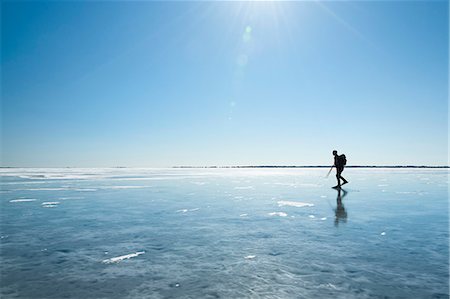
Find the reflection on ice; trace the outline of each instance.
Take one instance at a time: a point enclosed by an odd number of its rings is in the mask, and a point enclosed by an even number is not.
[[[338,189],[337,192],[336,206],[335,213],[335,224],[336,228],[340,223],[346,223],[347,221],[347,213],[344,206],[342,202],[342,199],[347,195],[347,191],[343,189]]]

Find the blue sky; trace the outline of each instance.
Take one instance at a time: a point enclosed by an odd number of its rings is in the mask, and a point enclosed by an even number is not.
[[[104,166],[135,166],[158,167],[181,165],[311,165],[331,163],[333,148],[345,153],[350,164],[414,164],[447,165],[448,71],[448,6],[447,1],[313,2],[139,2],[2,2],[1,66],[2,70],[2,166],[54,167],[59,166],[99,167]]]

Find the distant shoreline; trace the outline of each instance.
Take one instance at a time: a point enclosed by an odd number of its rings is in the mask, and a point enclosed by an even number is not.
[[[123,169],[127,168],[131,169],[136,168],[159,168],[163,169],[167,168],[178,169],[225,169],[229,168],[233,169],[238,168],[238,169],[243,168],[330,168],[331,165],[291,165],[284,166],[280,165],[244,165],[242,166],[183,166],[161,167],[132,167],[120,166],[98,167],[73,167],[69,166],[51,167],[27,167],[5,166],[0,166],[0,169],[33,168],[65,168],[69,169],[86,168],[106,168]],[[384,165],[380,166],[374,165],[350,165],[344,167],[349,168],[386,168],[390,169],[407,168],[435,169],[449,169],[450,166],[439,166],[417,165]]]
[[[174,166],[171,168],[330,168],[332,165],[316,165],[302,166],[298,166],[292,165],[294,166],[260,165],[255,166]],[[344,167],[349,168],[450,168],[450,166],[437,166],[415,165],[387,165],[383,166],[365,165],[350,165]]]

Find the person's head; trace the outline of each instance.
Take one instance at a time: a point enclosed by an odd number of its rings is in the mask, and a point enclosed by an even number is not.
[[[337,155],[337,151],[336,150],[332,150],[334,151],[332,152],[335,157]]]

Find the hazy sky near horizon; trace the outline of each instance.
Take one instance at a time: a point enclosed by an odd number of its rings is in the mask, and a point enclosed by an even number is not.
[[[346,154],[350,165],[416,164],[447,165],[448,73],[448,1],[262,2],[55,2],[3,2],[1,15],[2,123],[1,165],[37,167],[71,166],[90,167],[115,166],[136,166],[159,167],[179,165],[304,165],[331,164],[331,151],[335,149]]]

